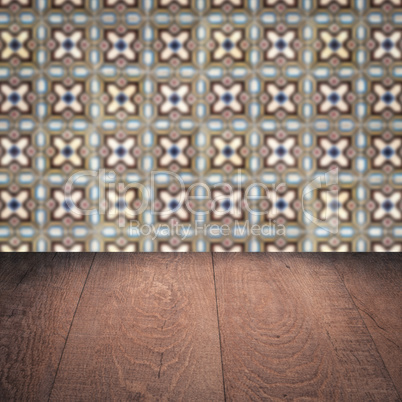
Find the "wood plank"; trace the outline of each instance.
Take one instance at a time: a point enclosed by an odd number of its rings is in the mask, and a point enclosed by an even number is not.
[[[393,253],[382,254],[376,253],[366,253],[364,254],[348,254],[343,258],[338,255],[333,256],[334,264],[349,292],[375,342],[400,396],[402,396],[402,258],[401,254]]]
[[[70,326],[93,256],[88,254],[62,254],[58,255],[43,253],[34,257],[27,255],[22,259],[7,258],[3,277],[7,277],[8,289],[2,289],[0,296],[0,400],[24,400],[41,401],[48,400]],[[23,269],[17,265],[13,267],[13,263],[24,265]],[[16,275],[10,273],[14,267]]]
[[[277,254],[224,254],[216,253],[214,259],[226,397],[233,400],[256,399],[312,398],[320,400],[398,400],[397,392],[368,331],[339,276],[325,255]]]
[[[218,326],[211,254],[151,254],[103,253],[97,259],[91,271],[75,317],[51,397],[52,400],[223,400],[223,390]]]
[[[0,294],[6,292],[6,291],[15,289],[28,273],[32,269],[44,258],[53,258],[55,254],[31,253],[16,253],[10,252],[8,253],[0,253]]]

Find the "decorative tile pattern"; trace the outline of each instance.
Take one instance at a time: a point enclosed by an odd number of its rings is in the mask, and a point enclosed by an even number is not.
[[[0,251],[391,251],[402,251],[402,0],[0,0]]]

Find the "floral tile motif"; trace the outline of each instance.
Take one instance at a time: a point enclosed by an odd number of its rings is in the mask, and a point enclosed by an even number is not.
[[[402,0],[254,0],[0,0],[0,251],[402,251]]]

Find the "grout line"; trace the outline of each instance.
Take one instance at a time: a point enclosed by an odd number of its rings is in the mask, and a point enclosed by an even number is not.
[[[221,361],[221,365],[222,375],[223,385],[224,401],[227,401],[226,394],[225,380],[224,373],[223,357],[222,350],[221,332],[220,328],[219,313],[217,295],[216,285],[215,272],[214,259],[213,252],[211,252],[212,265],[213,269],[214,286],[215,294],[216,307],[217,317],[218,330],[220,349]]]
[[[365,321],[361,314],[359,307],[356,304],[354,299],[349,291],[348,287],[347,287],[343,278],[340,274],[337,267],[335,262],[335,264],[333,264],[335,271],[340,279],[348,294],[364,325],[369,335],[380,358],[392,384],[399,399],[400,400],[402,400],[401,396],[400,396],[397,388],[396,387],[392,377],[390,374],[388,369],[383,359],[382,355],[379,351],[376,343],[373,338],[371,333],[367,326]]]
[[[80,301],[83,293],[90,273],[97,253],[95,252],[86,277],[74,312],[70,325],[65,341],[57,368],[55,374],[51,388],[49,393],[48,402],[49,402],[51,397],[60,366],[64,353],[66,346],[71,330]]]

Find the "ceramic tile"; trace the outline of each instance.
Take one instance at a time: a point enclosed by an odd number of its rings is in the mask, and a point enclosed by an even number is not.
[[[402,0],[381,0],[225,0],[0,0],[0,251],[12,251],[402,251]]]

